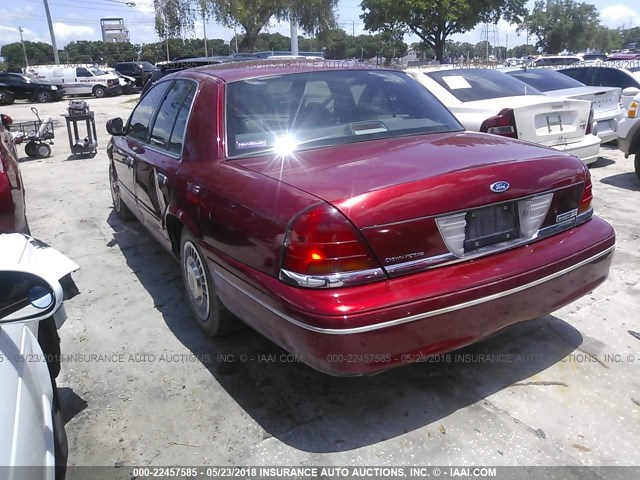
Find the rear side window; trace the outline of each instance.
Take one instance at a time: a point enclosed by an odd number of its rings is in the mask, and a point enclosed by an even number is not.
[[[594,75],[595,67],[586,67],[584,68],[573,68],[558,70],[563,74],[568,76],[585,84],[585,85],[594,86]]]
[[[622,89],[630,87],[638,87],[639,83],[634,78],[622,71],[610,68],[598,68],[596,70],[594,86],[603,86],[618,87]]]
[[[505,97],[527,95],[542,95],[542,92],[531,86],[502,72],[494,70],[478,69],[452,70],[429,72],[424,74],[434,80],[462,102],[478,101],[483,100]]]
[[[527,70],[509,71],[507,74],[522,81],[535,88],[543,92],[565,89],[581,87],[586,85],[570,77],[556,71],[543,69]]]
[[[143,98],[142,98],[130,117],[127,136],[146,142],[149,136],[149,129],[153,114],[158,103],[167,89],[170,82],[164,82],[153,86]]]
[[[157,114],[150,141],[153,145],[177,154],[181,154],[185,127],[188,115],[195,91],[197,85],[193,82],[184,80],[176,80],[166,93]]]

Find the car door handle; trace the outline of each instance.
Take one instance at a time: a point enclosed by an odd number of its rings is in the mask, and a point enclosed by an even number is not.
[[[134,157],[128,156],[125,159],[125,161],[129,168],[133,168],[135,166],[136,160]]]
[[[165,186],[168,182],[167,176],[161,173],[157,173],[156,177],[157,177],[158,186],[161,188]]]

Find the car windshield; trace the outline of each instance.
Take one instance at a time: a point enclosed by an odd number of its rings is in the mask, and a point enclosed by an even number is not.
[[[467,102],[514,96],[531,95],[543,95],[539,90],[504,73],[495,70],[481,69],[467,69],[463,70],[451,70],[428,72],[424,74],[434,80],[462,102]]]
[[[380,70],[324,71],[282,75],[238,81],[228,84],[226,103],[226,123],[228,142],[228,153],[230,157],[272,153],[284,155],[296,150],[399,136],[463,130],[461,126],[449,111],[425,89],[404,73]]]
[[[543,92],[580,87],[584,87],[584,84],[574,79],[556,71],[544,69],[537,69],[533,70],[520,70],[506,72],[511,76],[518,79]]]
[[[90,70],[92,71],[94,75],[98,76],[99,75],[103,75],[107,74],[107,72],[98,68],[91,68]]]
[[[139,64],[144,71],[147,72],[153,71],[157,70],[157,67],[156,67],[150,63],[145,61],[146,62],[142,62]]]

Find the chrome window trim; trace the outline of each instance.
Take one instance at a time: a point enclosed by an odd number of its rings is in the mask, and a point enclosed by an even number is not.
[[[215,275],[254,301],[284,320],[303,329],[317,333],[331,335],[346,335],[363,333],[392,327],[452,312],[496,300],[537,286],[560,277],[597,260],[609,254],[615,249],[615,244],[605,250],[594,255],[578,263],[559,271],[524,285],[483,297],[447,307],[376,324],[350,328],[340,329],[323,328],[306,324],[286,314],[255,296],[230,278],[231,274],[222,274],[219,269],[214,270]]]

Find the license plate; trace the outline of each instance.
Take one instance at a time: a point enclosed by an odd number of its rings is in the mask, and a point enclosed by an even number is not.
[[[495,244],[515,239],[519,237],[519,222],[517,204],[514,202],[468,211],[466,215],[465,240],[464,245],[465,252],[469,252],[481,248]]]

